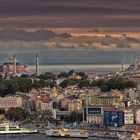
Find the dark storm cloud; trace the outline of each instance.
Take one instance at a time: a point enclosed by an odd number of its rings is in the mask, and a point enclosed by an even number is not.
[[[137,26],[136,27],[140,25],[140,7],[139,9],[140,4],[140,0],[23,0],[0,0],[0,24],[1,26],[8,25],[14,26],[35,27],[122,27],[126,26],[131,27]]]
[[[71,37],[71,35],[66,33],[61,34],[57,34],[51,31],[47,30],[39,30],[32,32],[28,32],[24,30],[20,29],[7,28],[5,29],[0,30],[0,41],[8,41],[12,40],[25,41],[37,41],[46,40],[53,39],[55,37],[63,38],[67,38]]]
[[[35,4],[29,5],[23,4],[25,5],[0,5],[0,14],[3,15],[38,15],[55,15],[53,14],[60,15],[66,15],[66,14],[70,15],[74,13],[77,14],[85,14],[102,15],[107,15],[128,14],[126,15],[133,14],[137,14],[140,10],[137,8],[133,8],[133,7],[129,9],[130,8],[120,7],[106,6],[90,5],[69,5],[71,4],[65,5],[56,5],[52,4],[40,5]]]

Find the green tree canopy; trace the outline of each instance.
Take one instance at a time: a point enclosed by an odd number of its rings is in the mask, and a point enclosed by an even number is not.
[[[90,84],[89,80],[82,80],[80,81],[78,86],[81,88],[87,87],[91,85]]]
[[[82,79],[87,79],[88,76],[83,72],[77,72],[76,74],[82,77],[80,78]]]
[[[63,88],[69,87],[68,86],[68,82],[69,81],[65,80],[61,82],[59,86]]]
[[[13,108],[9,108],[6,114],[7,119],[14,121],[21,121],[27,118],[28,112],[24,110],[23,109],[18,107],[17,108],[11,107]]]
[[[42,79],[46,80],[51,79],[55,79],[56,76],[52,73],[51,72],[47,72],[45,73],[40,75],[39,78]]]
[[[0,108],[0,114],[5,114],[6,113],[4,108]]]
[[[68,78],[68,76],[69,76],[67,72],[62,72],[58,74],[58,78],[62,78],[63,77]]]

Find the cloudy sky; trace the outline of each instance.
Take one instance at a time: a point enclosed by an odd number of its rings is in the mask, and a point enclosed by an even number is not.
[[[81,27],[96,28],[100,27],[103,28],[137,28],[140,24],[140,1],[138,0],[0,0],[0,25],[3,26],[12,26],[21,27],[36,28],[45,27],[62,28],[66,27],[74,28]]]
[[[77,57],[79,61],[85,52],[85,56],[89,51],[92,56],[91,51],[99,53],[107,51],[112,58],[111,53],[115,51],[118,55],[118,51],[127,54],[127,52],[137,52],[140,48],[140,0],[0,0],[0,51],[9,53],[13,51],[17,51],[20,53],[24,52],[40,50],[53,51],[61,51],[61,54],[60,60],[65,59],[68,55],[64,52],[69,51],[69,55],[73,51],[77,51],[75,58]],[[68,38],[63,33],[67,33],[72,35],[72,37]],[[96,57],[97,61],[101,63],[101,57],[99,58]],[[87,62],[91,59],[95,59],[95,57],[91,57],[92,58],[87,58]],[[107,62],[111,59],[109,58],[105,61]],[[60,54],[56,52],[56,56]],[[51,62],[52,58],[48,58]],[[74,60],[68,57],[73,62]]]

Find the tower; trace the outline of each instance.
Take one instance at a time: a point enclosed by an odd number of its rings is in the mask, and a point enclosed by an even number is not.
[[[134,70],[137,71],[138,67],[138,62],[137,57],[135,57]]]
[[[140,55],[138,55],[138,67],[140,64]]]
[[[36,53],[36,73],[35,71],[36,76],[39,76],[39,64],[38,53]]]
[[[14,61],[14,72],[13,70],[15,76],[17,73],[16,60],[16,56],[14,52],[13,63]]]
[[[121,70],[123,73],[124,69],[124,63],[123,65],[124,61],[122,55],[121,57]]]

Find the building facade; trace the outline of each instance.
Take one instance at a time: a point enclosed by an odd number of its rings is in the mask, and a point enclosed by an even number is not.
[[[70,111],[82,111],[82,101],[80,100],[69,100],[68,109]]]
[[[89,107],[84,107],[83,110],[83,121],[84,123],[99,124],[103,124],[103,118],[104,112],[103,111],[103,107],[99,106],[87,106]]]
[[[18,97],[14,96],[16,97],[8,96],[10,97],[3,97],[5,98],[0,97],[0,108],[2,108],[6,110],[7,110],[12,107],[16,107],[14,108],[18,107],[22,107],[23,106],[23,102],[22,97]]]

